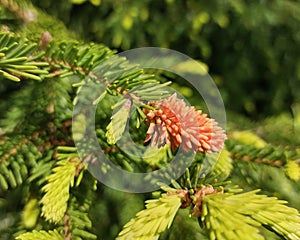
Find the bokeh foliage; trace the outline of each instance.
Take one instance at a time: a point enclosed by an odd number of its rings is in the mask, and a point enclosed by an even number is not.
[[[299,90],[300,42],[299,26],[300,22],[300,1],[289,0],[259,1],[235,0],[223,1],[169,0],[157,1],[145,0],[135,1],[119,0],[102,0],[98,8],[88,2],[78,5],[72,5],[71,1],[58,2],[53,0],[37,1],[32,1],[45,10],[61,19],[67,26],[77,32],[83,38],[103,43],[119,50],[127,50],[131,48],[149,46],[165,47],[177,50],[204,62],[209,66],[210,72],[222,92],[224,100],[228,108],[248,115],[255,118],[291,110],[291,105],[299,101],[297,90]]]

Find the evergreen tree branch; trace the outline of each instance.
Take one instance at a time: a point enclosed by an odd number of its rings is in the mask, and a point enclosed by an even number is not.
[[[119,234],[117,238],[118,240],[125,239],[139,239],[150,240],[158,239],[160,233],[164,231],[171,226],[171,225],[176,213],[181,205],[181,201],[179,197],[175,195],[168,196],[165,194],[163,194],[160,199],[154,200],[150,200],[146,201],[146,209],[141,211],[142,212],[137,213],[136,217],[126,224],[123,229]]]
[[[129,115],[131,106],[131,102],[128,98],[121,107],[120,109],[115,112],[116,113],[112,115],[111,120],[111,121],[107,127],[106,137],[109,144],[114,144],[121,138],[127,124],[128,118],[129,120]]]
[[[283,205],[287,202],[278,200],[273,197],[268,197],[264,195],[258,195],[256,190],[251,192],[238,194],[217,194],[204,197],[201,220],[205,225],[209,231],[210,240],[217,239],[226,239],[230,240],[239,239],[265,239],[260,235],[258,227],[263,226],[270,229],[286,239],[300,239],[300,216],[297,210]]]
[[[64,239],[62,235],[61,235],[55,230],[51,231],[51,230],[47,232],[43,230],[39,231],[33,230],[35,231],[25,233],[17,237],[16,236],[16,240],[52,240],[62,240]]]
[[[121,139],[127,125],[130,112],[134,105],[138,107],[135,114],[137,126],[146,118],[139,107],[152,108],[146,104],[150,101],[156,101],[170,95],[164,86],[168,84],[160,84],[153,75],[145,74],[144,70],[130,64],[126,59],[116,56],[112,56],[113,52],[104,46],[96,44],[86,44],[71,40],[58,41],[44,31],[40,45],[7,33],[0,35],[0,75],[16,82],[26,78],[45,81],[38,83],[31,81],[25,87],[24,95],[17,95],[18,101],[28,100],[25,105],[13,102],[15,113],[11,112],[5,118],[10,127],[5,129],[5,135],[0,141],[0,155],[1,159],[0,182],[4,190],[21,185],[28,176],[29,183],[37,182],[40,187],[47,179],[47,184],[42,188],[45,193],[42,199],[42,215],[50,222],[59,223],[64,226],[64,238],[91,239],[97,238],[90,232],[91,222],[87,213],[90,206],[90,196],[84,195],[87,201],[81,201],[74,191],[82,191],[82,185],[86,180],[86,176],[77,177],[76,190],[69,191],[74,184],[74,179],[82,167],[74,148],[66,150],[72,144],[70,129],[64,124],[70,121],[72,110],[72,83],[76,82],[78,87],[89,83],[89,81],[101,82],[105,87],[105,94],[98,96],[94,103],[102,101],[105,96],[110,95],[119,99],[122,94],[128,102],[118,105],[105,132],[101,129],[97,129],[99,143],[105,146],[104,151],[114,157],[113,162],[133,172],[132,163],[144,169],[144,163],[149,153],[135,155],[136,149],[129,145],[126,152],[114,144]],[[279,168],[285,166],[287,175],[295,180],[299,179],[299,167],[296,158],[290,158],[285,149],[266,144],[263,139],[243,131],[241,135],[235,134],[217,159],[217,154],[207,155],[207,162],[198,162],[191,167],[192,182],[188,175],[184,177],[173,194],[167,195],[163,194],[160,199],[147,201],[146,208],[127,224],[117,239],[158,239],[160,234],[170,226],[179,208],[192,206],[191,216],[199,217],[210,233],[210,239],[248,239],[262,239],[259,230],[264,225],[286,239],[299,239],[299,212],[285,206],[282,201],[253,193],[237,194],[218,194],[219,191],[210,186],[201,186],[201,183],[220,185],[220,180],[226,179],[233,169],[233,160],[251,161],[261,167],[261,163]],[[34,196],[33,200],[27,201],[22,221],[28,229],[36,226],[37,202],[38,197]],[[22,234],[18,239],[62,239],[61,235],[56,230],[47,232],[42,231]],[[154,150],[155,156],[146,161],[151,167],[159,167],[166,163],[169,156],[167,147]],[[23,20],[21,4],[10,1],[0,0],[4,7]],[[107,101],[97,116],[101,116],[101,125],[103,119],[107,121],[113,101]],[[41,152],[41,146],[29,137],[33,133],[41,134],[45,148]],[[40,29],[32,28],[33,24],[22,33],[30,35],[41,34]],[[8,138],[8,131],[16,134],[23,132],[28,142],[21,144],[23,140],[15,136]],[[45,28],[57,25],[47,16],[48,21],[35,21]],[[179,66],[189,72],[194,72],[193,65],[186,64]],[[65,147],[66,153],[56,154],[55,146]],[[140,141],[142,130],[132,134]],[[53,155],[58,161],[52,173],[50,171],[54,164]],[[74,75],[79,76],[79,81],[67,78]],[[199,175],[202,169],[204,174],[200,184]],[[33,215],[33,219],[23,220],[29,215]],[[92,189],[91,181],[86,188]],[[16,144],[10,147],[9,142]],[[49,228],[46,222],[45,229]],[[50,140],[45,142],[46,137]],[[130,102],[130,106],[125,104]]]
[[[27,177],[30,169],[33,168],[42,157],[43,154],[41,153],[36,145],[34,137],[27,137],[23,135],[17,136],[5,136],[0,137],[0,190],[7,190],[9,187],[14,188],[22,184]]]
[[[47,178],[48,183],[41,189],[46,193],[43,197],[41,201],[42,205],[42,214],[48,221],[52,222],[57,223],[62,220],[67,209],[67,203],[69,199],[69,188],[74,185],[74,179],[76,172],[78,166],[80,162],[77,157],[73,158],[63,159],[58,162],[56,167],[53,169],[53,173],[49,176]]]
[[[4,32],[6,33],[0,33],[0,73],[3,77],[17,82],[21,80],[21,78],[26,78],[36,80],[42,80],[42,76],[48,74],[48,71],[45,69],[48,65],[48,63],[43,61],[35,61],[43,55],[43,52],[37,53],[38,47],[36,43],[30,43],[28,39],[23,39],[14,35],[15,34]]]
[[[229,134],[229,138],[226,142],[226,146],[231,153],[232,158],[235,160],[250,161],[259,164],[265,164],[269,166],[282,167],[286,162],[286,152],[284,148],[280,146],[275,146],[268,144],[263,140],[256,135],[248,131],[242,132],[234,132]]]
[[[67,41],[58,42],[50,41],[45,51],[44,61],[48,62],[50,67],[49,72],[51,73],[47,77],[49,78],[57,76],[63,78],[68,76],[77,75],[84,78],[90,73],[92,69],[99,65],[101,62],[113,55],[113,51],[102,45],[92,43],[88,45],[86,45],[77,41]]]
[[[67,211],[64,217],[65,226],[64,229],[65,234],[64,234],[66,239],[80,239],[84,240],[88,239],[92,240],[93,239],[97,239],[97,236],[90,232],[90,231],[92,227],[92,223],[88,215],[88,211],[90,207],[91,202],[89,198],[89,196],[85,196],[85,198],[83,202],[83,204],[79,204],[77,199],[74,197],[72,197]]]
[[[206,154],[202,164],[199,166],[201,166],[200,173],[200,177],[205,179],[206,182],[210,180],[213,182],[214,181],[212,180],[217,178],[219,182],[226,179],[228,177],[229,177],[232,171],[233,167],[233,159],[231,158],[231,154],[227,149],[225,146],[221,151],[220,153],[214,153]]]

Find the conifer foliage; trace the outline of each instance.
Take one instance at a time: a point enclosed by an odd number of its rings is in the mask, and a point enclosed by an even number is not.
[[[291,136],[289,131],[279,134],[273,143],[274,136],[266,134],[264,140],[258,133],[273,132],[282,130],[274,122],[289,130],[293,129],[293,120],[289,117],[281,117],[255,125],[242,118],[235,120],[250,126],[252,130],[239,130],[236,123],[229,123],[228,133],[203,111],[192,106],[187,106],[181,98],[165,87],[171,84],[160,72],[151,72],[132,64],[125,58],[114,55],[114,51],[100,44],[83,42],[71,39],[72,34],[62,27],[61,32],[53,31],[62,24],[24,1],[0,0],[1,19],[5,24],[1,24],[0,41],[0,89],[3,93],[0,105],[0,226],[1,240],[14,238],[19,240],[40,239],[54,240],[69,239],[100,239],[104,238],[129,239],[166,239],[179,229],[187,235],[178,237],[195,240],[200,234],[203,239],[217,240],[262,239],[300,239],[300,229],[299,198],[295,197],[300,189],[299,185],[300,173],[298,138],[294,137],[292,143],[287,146],[285,140]],[[94,92],[90,94],[98,105],[95,115],[95,134],[104,154],[116,166],[130,172],[151,172],[162,168],[172,161],[181,145],[183,152],[192,152],[195,156],[191,164],[180,178],[171,180],[171,185],[164,185],[157,179],[152,179],[160,188],[156,191],[134,200],[124,193],[119,193],[115,196],[93,176],[89,173],[87,163],[93,161],[93,154],[82,160],[73,140],[82,139],[81,144],[92,152],[91,143],[84,134],[85,127],[90,121],[83,115],[76,115],[77,121],[72,123],[73,107],[79,102],[77,94],[91,84],[105,86],[102,93]],[[129,133],[137,146],[147,146],[147,150],[143,152],[121,140]],[[134,204],[145,199],[145,209],[135,209]],[[108,166],[101,165],[101,174],[106,174]],[[98,5],[98,1],[92,1],[93,5]],[[121,147],[126,145],[126,151]],[[190,226],[190,219],[194,220]]]

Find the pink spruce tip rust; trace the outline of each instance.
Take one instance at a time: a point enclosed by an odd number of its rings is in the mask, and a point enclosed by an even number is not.
[[[161,147],[171,142],[171,149],[175,150],[181,143],[183,151],[192,150],[195,154],[197,151],[210,153],[213,152],[220,152],[224,146],[224,142],[227,138],[225,132],[214,119],[210,118],[200,110],[196,110],[194,106],[187,106],[183,100],[178,98],[176,93],[160,102],[155,102],[150,104],[156,110],[144,109],[149,126],[145,142],[146,143],[150,141],[150,146],[156,146]]]

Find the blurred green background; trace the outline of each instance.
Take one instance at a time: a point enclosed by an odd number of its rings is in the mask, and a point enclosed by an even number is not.
[[[296,0],[272,0],[268,1],[230,0],[225,1],[215,0],[208,1],[188,0],[112,0],[92,1],[76,0],[70,1],[40,0],[33,0],[34,5],[38,6],[51,15],[60,19],[81,38],[88,41],[100,42],[121,52],[132,48],[149,46],[170,48],[181,52],[208,65],[209,72],[220,89],[227,109],[244,114],[253,119],[259,119],[269,115],[283,112],[291,112],[292,106],[296,109],[295,103],[299,102],[300,97],[298,91],[300,84],[300,2]]]

